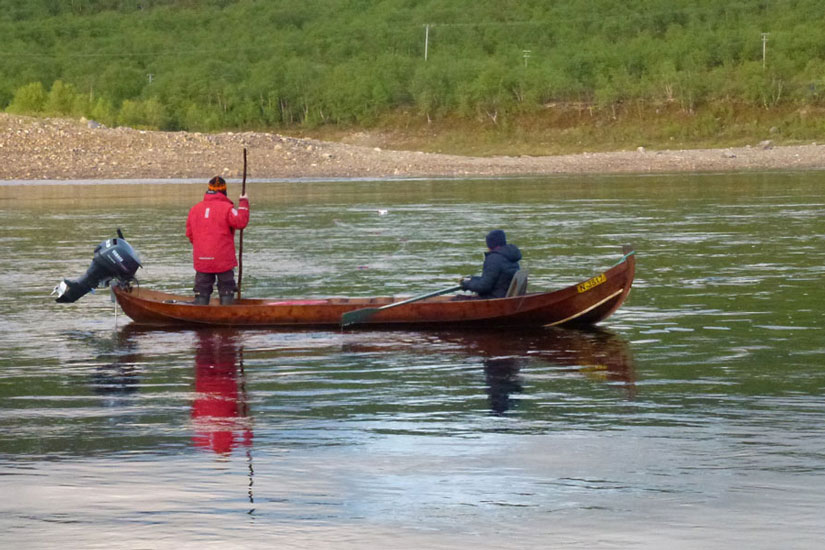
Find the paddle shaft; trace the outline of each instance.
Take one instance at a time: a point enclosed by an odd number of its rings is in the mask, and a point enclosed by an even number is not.
[[[410,303],[424,299],[448,293],[457,291],[463,289],[460,285],[449,288],[441,290],[418,296],[405,300],[377,308],[378,312],[379,311],[387,309]]]
[[[365,308],[352,311],[343,314],[341,323],[342,327],[352,324],[364,322],[368,318],[381,311],[422,300],[432,297],[457,291],[463,289],[460,285],[413,297],[399,302],[395,302],[378,308]]]
[[[243,270],[243,262],[242,258],[243,252],[243,235],[244,231],[242,228],[239,235],[239,251],[238,266],[239,270],[237,287],[238,299],[241,300],[241,289]],[[242,190],[241,196],[245,194],[247,171],[247,149],[243,148],[243,167]]]

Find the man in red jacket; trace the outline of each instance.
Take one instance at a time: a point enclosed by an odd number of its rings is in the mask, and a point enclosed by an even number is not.
[[[243,229],[248,225],[250,212],[248,197],[245,193],[239,197],[239,205],[236,210],[233,203],[226,195],[226,182],[222,177],[216,176],[209,181],[208,189],[202,201],[192,207],[189,213],[186,226],[186,234],[193,246],[194,269],[196,270],[194,290],[195,294],[195,304],[208,305],[216,277],[221,305],[229,305],[233,303],[236,290],[234,275],[234,268],[238,263],[236,257],[234,237],[235,229]]]

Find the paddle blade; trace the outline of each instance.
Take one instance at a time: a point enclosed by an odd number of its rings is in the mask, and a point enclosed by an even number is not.
[[[379,308],[363,308],[342,314],[341,321],[341,326],[343,327],[354,324],[362,323],[379,311]]]

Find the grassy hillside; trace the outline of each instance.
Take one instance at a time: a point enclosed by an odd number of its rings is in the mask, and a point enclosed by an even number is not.
[[[406,134],[411,146],[485,152],[512,142],[520,152],[528,142],[541,152],[622,147],[631,144],[712,144],[745,141],[768,134],[787,141],[815,139],[825,128],[821,111],[825,89],[825,13],[815,0],[630,0],[622,3],[599,0],[477,0],[471,3],[442,0],[266,0],[0,0],[0,28],[5,42],[0,57],[0,108],[19,114],[86,116],[107,124],[175,130],[273,129],[331,135],[354,126],[385,130],[388,135]]]

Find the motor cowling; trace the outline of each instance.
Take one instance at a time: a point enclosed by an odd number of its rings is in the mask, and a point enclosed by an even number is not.
[[[56,286],[52,294],[57,294],[56,302],[69,303],[74,302],[87,293],[102,285],[107,285],[114,278],[124,283],[133,280],[137,270],[142,266],[140,256],[128,242],[124,239],[120,229],[117,229],[118,237],[103,241],[95,248],[92,262],[84,275],[75,280],[65,279]]]

